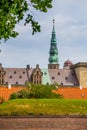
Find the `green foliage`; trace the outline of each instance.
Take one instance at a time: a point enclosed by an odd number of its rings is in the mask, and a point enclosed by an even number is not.
[[[12,95],[11,93],[10,99],[17,99],[18,97],[17,93],[13,93]]]
[[[22,90],[20,90],[20,91],[16,93],[18,97],[19,98],[24,99],[25,98],[29,98],[29,91],[24,89]]]
[[[24,90],[21,90],[15,93],[11,94],[10,99],[15,99],[22,98],[20,99],[28,98],[29,92],[27,90],[23,89]]]
[[[37,85],[29,83],[28,85],[27,83],[27,88],[19,91],[17,93],[13,93],[10,97],[10,99],[15,99],[20,98],[24,99],[25,98],[31,98],[29,99],[33,98],[37,99],[44,98],[51,98],[49,99],[56,98],[63,98],[63,96],[62,95],[53,93],[52,90],[57,89],[53,86],[55,85]]]
[[[47,12],[48,8],[51,8],[52,6],[52,0],[1,0],[0,3],[0,40],[4,39],[5,41],[9,39],[11,37],[15,38],[18,34],[18,32],[14,31],[15,27],[15,25],[25,18],[25,20],[24,25],[29,24],[27,23],[31,24],[32,30],[32,34],[34,34],[36,32],[40,32],[40,26],[37,21],[35,21],[33,14],[32,12],[31,14],[31,9],[32,11],[34,7],[35,10],[43,11],[41,12]]]
[[[56,89],[54,85],[42,85],[38,84],[40,85],[32,84],[29,83],[28,86],[29,91],[30,89],[30,99],[31,97],[36,98],[62,98],[62,95],[58,94],[55,94],[51,91],[55,89]]]

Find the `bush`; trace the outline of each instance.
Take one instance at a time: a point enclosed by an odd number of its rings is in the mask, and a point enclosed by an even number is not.
[[[10,95],[10,99],[17,99],[18,98],[17,93],[14,93]]]
[[[18,92],[17,93],[18,98],[22,98],[22,99],[30,97],[29,96],[29,91],[24,89],[22,90],[21,90]]]
[[[27,89],[25,89],[21,90],[16,93],[13,93],[10,97],[10,99],[15,99],[20,98],[24,99],[25,98],[31,98],[29,99],[33,98],[37,99],[40,98],[38,99],[43,98],[52,98],[50,99],[55,98],[63,98],[63,96],[62,95],[53,93],[53,92],[51,91],[56,89],[55,85],[40,85],[30,84],[30,82],[27,86]]]
[[[18,97],[17,93],[14,93],[10,95],[10,99],[17,99]]]

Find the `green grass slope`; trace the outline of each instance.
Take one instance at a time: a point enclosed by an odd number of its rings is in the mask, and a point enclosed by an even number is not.
[[[60,116],[67,115],[73,115],[86,116],[87,114],[87,100],[73,100],[57,99],[16,99],[14,100],[10,100],[0,105],[0,116],[21,116],[38,115],[62,115]]]

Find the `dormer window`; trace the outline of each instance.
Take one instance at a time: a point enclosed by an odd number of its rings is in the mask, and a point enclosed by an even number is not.
[[[23,76],[19,76],[20,80],[22,77]]]
[[[16,71],[14,71],[14,74],[16,74]]]
[[[25,74],[25,71],[22,73]]]
[[[66,81],[68,78],[69,77],[65,77]]]
[[[49,85],[48,81],[46,84]]]
[[[58,72],[58,75],[60,75],[60,72]]]
[[[18,84],[18,82],[15,83]]]
[[[12,76],[9,77],[12,78]]]
[[[71,75],[73,76],[75,74],[72,73]]]
[[[45,72],[44,74],[46,75],[48,73]]]
[[[52,77],[52,79],[55,79],[55,77]]]

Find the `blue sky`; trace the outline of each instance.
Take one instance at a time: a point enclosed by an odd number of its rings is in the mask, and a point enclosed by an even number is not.
[[[32,32],[30,25],[27,25],[25,28],[20,22],[16,27],[16,29],[20,34],[17,38],[8,40],[7,42],[0,45],[1,50],[2,50],[0,54],[0,62],[2,63],[3,67],[26,67],[27,63],[28,64],[32,67],[35,67],[37,63],[38,64],[39,64],[41,68],[47,68],[49,55],[50,42],[52,30],[52,21],[54,17],[55,19],[55,26],[57,42],[59,53],[59,61],[60,67],[61,69],[63,65],[66,60],[69,59],[74,63],[81,62],[86,62],[87,60],[87,0],[53,0],[53,8],[48,11],[48,13],[43,14],[45,13],[37,12],[33,11],[36,20],[38,20],[41,25],[41,27],[42,31],[40,33],[36,33],[33,37]]]

